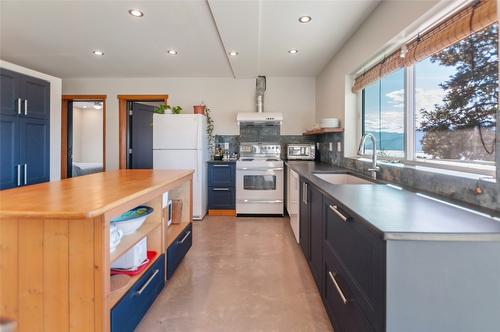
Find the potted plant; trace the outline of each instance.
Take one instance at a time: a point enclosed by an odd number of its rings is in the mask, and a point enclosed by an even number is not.
[[[211,111],[210,108],[209,108],[204,105],[204,114],[206,115],[207,119],[207,126],[208,144],[209,152],[212,157],[215,155],[215,123],[211,115]]]
[[[205,115],[206,109],[206,105],[202,103],[203,104],[198,105],[194,105],[193,108],[194,110],[194,114],[198,114]]]
[[[165,104],[161,104],[161,105],[154,109],[153,112],[159,114],[178,114],[182,113],[182,107],[180,106],[174,106]]]

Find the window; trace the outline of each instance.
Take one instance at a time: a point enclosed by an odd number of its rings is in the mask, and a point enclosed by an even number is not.
[[[372,133],[377,139],[377,145],[382,159],[397,159],[420,163],[432,163],[441,167],[457,167],[481,170],[477,173],[490,173],[495,167],[495,149],[496,115],[498,107],[498,25],[494,24],[409,67],[404,68],[385,76],[362,90],[362,124],[363,134]],[[371,149],[371,143],[367,143],[367,150]],[[404,103],[407,96],[408,102]]]
[[[370,133],[376,137],[378,151],[381,151],[383,155],[393,157],[404,157],[404,144],[405,140],[404,133],[404,124],[405,120],[404,113],[404,86],[405,82],[404,78],[405,74],[403,68],[380,79],[363,90],[363,134]],[[366,142],[365,152],[370,153],[373,148],[371,142]]]
[[[415,157],[419,160],[441,160],[485,164],[492,164],[495,160],[495,136],[496,122],[495,118],[498,102],[498,63],[497,55],[498,41],[497,26],[493,25],[489,28],[481,31],[414,65],[415,85]]]

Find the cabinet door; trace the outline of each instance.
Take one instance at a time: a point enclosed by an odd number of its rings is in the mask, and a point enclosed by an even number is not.
[[[209,163],[208,168],[208,185],[215,187],[235,187],[235,173],[234,171],[235,167],[234,163]]]
[[[359,294],[354,291],[350,286],[349,278],[340,262],[331,250],[325,249],[324,272],[324,301],[327,312],[334,328],[335,332],[368,332],[375,331],[359,305]]]
[[[208,208],[211,209],[227,210],[231,210],[235,209],[235,195],[233,187],[208,187]]]
[[[23,75],[22,74],[20,86],[22,98],[22,114],[28,117],[44,119],[49,119],[50,113],[50,83],[43,80]]]
[[[50,157],[49,132],[49,121],[47,120],[28,118],[20,118],[20,157],[22,166],[23,180],[23,184],[32,184],[49,181],[50,175],[49,161]]]
[[[21,181],[18,165],[20,164],[19,155],[20,146],[19,145],[19,118],[16,116],[0,115],[0,189],[6,189],[16,187]]]
[[[15,115],[21,112],[21,103],[19,87],[20,78],[20,74],[1,68],[0,69],[0,113],[8,115]]]
[[[301,179],[300,184],[300,242],[303,252],[305,256],[308,261],[310,260],[310,217],[309,210],[310,212],[309,201],[309,184]]]
[[[319,289],[322,291],[321,285],[323,260],[323,247],[324,229],[323,206],[323,196],[321,192],[313,186],[310,186],[309,190],[310,220],[310,262],[310,266]]]

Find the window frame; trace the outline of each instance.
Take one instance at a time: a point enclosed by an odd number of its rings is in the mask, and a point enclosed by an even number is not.
[[[415,91],[416,84],[415,65],[404,68],[404,100],[404,157],[390,157],[391,161],[396,162],[405,166],[419,166],[444,170],[456,171],[495,177],[497,166],[496,162],[491,162],[479,163],[471,161],[441,160],[424,160],[416,158],[416,126],[415,119],[416,113],[415,106],[416,89]],[[365,87],[357,95],[361,105],[359,107],[361,116],[360,121],[361,135],[365,134]],[[372,154],[360,153],[357,151],[358,158],[370,158]],[[497,132],[499,130],[497,125]]]

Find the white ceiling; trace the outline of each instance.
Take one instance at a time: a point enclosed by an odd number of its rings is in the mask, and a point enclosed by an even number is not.
[[[63,78],[104,77],[254,77],[260,74],[272,76],[316,76],[332,56],[378,4],[379,0],[281,1],[256,0],[252,1],[213,0],[203,1],[0,1],[0,57],[5,60]],[[134,18],[127,13],[130,8],[139,8],[145,13],[143,18]],[[307,24],[298,23],[298,16],[309,15],[313,20]],[[90,52],[94,49],[102,49],[106,55],[98,58]],[[238,57],[229,57],[226,53],[232,50],[239,51]],[[171,48],[179,51],[179,55],[171,56],[166,53]],[[299,49],[299,54],[290,55],[287,51],[292,48]]]

